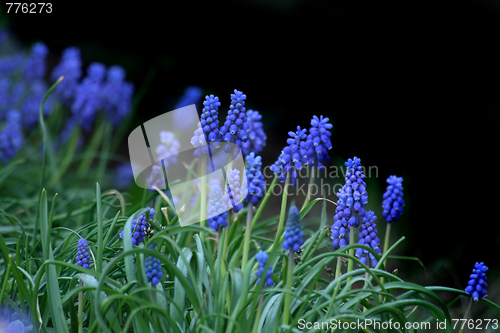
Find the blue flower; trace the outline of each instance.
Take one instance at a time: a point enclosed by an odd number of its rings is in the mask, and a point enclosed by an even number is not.
[[[208,148],[206,140],[201,123],[199,121],[197,125],[199,127],[194,131],[194,135],[191,139],[191,143],[196,149],[194,153],[194,157],[199,158],[203,152],[203,154],[208,154]]]
[[[204,107],[201,114],[201,118],[200,123],[202,128],[205,135],[206,141],[210,143],[213,142],[220,142],[219,124],[218,115],[218,108],[221,104],[218,97],[213,95],[207,95],[203,103]]]
[[[125,72],[123,68],[119,66],[112,66],[108,69],[106,82],[103,87],[103,107],[106,112],[108,118],[114,126],[118,126],[127,115],[131,109],[132,105],[132,100],[134,89],[133,85],[130,83],[125,81]]]
[[[363,218],[360,227],[358,235],[358,243],[363,244],[370,247],[379,255],[381,254],[381,250],[379,247],[380,241],[377,235],[377,231],[375,222],[377,218],[374,213],[370,209]],[[360,260],[363,264],[367,265],[367,259],[371,260],[370,261],[371,267],[375,267],[378,262],[373,255],[373,254],[362,248],[358,248],[356,251],[356,255]]]
[[[196,86],[192,85],[186,88],[183,94],[177,103],[174,107],[174,109],[178,109],[186,106],[194,104],[198,107],[198,102],[203,96],[202,89]],[[175,112],[173,115],[174,119],[173,120],[178,128],[183,131],[188,130],[191,124],[198,120],[197,114],[181,112]]]
[[[6,38],[7,37],[7,33],[6,29],[3,29],[0,33],[0,46]]]
[[[196,86],[192,85],[186,88],[184,93],[181,97],[177,103],[174,108],[176,109],[187,106],[192,104],[196,104],[202,96],[202,89]]]
[[[333,239],[332,248],[341,248],[349,243],[350,231],[350,226],[359,227],[359,217],[363,218],[366,214],[365,207],[368,201],[368,194],[366,190],[366,184],[363,179],[365,178],[361,165],[361,160],[355,156],[353,159],[349,159],[345,164],[347,168],[346,172],[344,185],[337,194],[338,199],[334,217],[334,223],[331,228],[332,232],[331,238]]]
[[[124,163],[119,165],[118,165],[113,172],[116,186],[118,188],[124,188],[130,185],[133,180],[134,180],[133,171],[130,163]]]
[[[163,275],[161,268],[161,263],[160,259],[154,256],[152,256],[148,254],[146,257],[145,266],[146,275],[148,282],[152,283],[153,286],[156,286],[159,282],[161,278]],[[157,245],[153,244],[152,244],[148,247],[151,249],[155,249]]]
[[[76,265],[89,269],[90,267],[91,260],[90,259],[90,253],[88,248],[88,244],[86,240],[82,238],[83,239],[79,239],[77,247],[77,253],[75,258],[76,264]]]
[[[22,87],[17,87],[23,90],[22,94],[26,96],[24,100],[20,110],[22,115],[22,123],[24,128],[28,130],[32,130],[38,124],[39,118],[39,111],[41,103],[42,102],[48,87],[44,81],[40,80],[34,80],[28,84],[23,84]],[[52,103],[52,98],[53,97],[49,96],[46,101],[44,105],[44,115],[50,114]]]
[[[167,131],[160,131],[160,140],[161,144],[156,147],[156,152],[158,155],[157,162],[161,162],[163,159],[163,164],[166,169],[170,166],[169,165],[177,163],[177,155],[179,154],[180,142],[176,138],[174,133]]]
[[[259,251],[256,256],[256,257],[258,264],[257,279],[256,283],[259,284],[269,257],[267,253],[261,250],[259,250]],[[264,287],[267,286],[272,286],[274,282],[272,278],[273,267],[269,267],[265,278],[265,282]]]
[[[386,191],[383,196],[383,216],[388,223],[399,220],[400,215],[403,213],[403,207],[405,203],[403,199],[403,189],[402,184],[403,178],[392,175],[387,180],[388,185]]]
[[[228,207],[227,203],[223,199],[223,192],[220,185],[218,179],[211,179],[210,183],[209,202],[208,200],[207,210],[209,226],[214,230],[221,230],[218,228],[225,228],[228,226],[227,221],[227,213]]]
[[[314,116],[311,122],[311,127],[309,131],[310,133],[307,137],[305,147],[307,150],[308,162],[309,166],[318,166],[322,171],[324,168],[322,162],[328,162],[329,160],[328,150],[332,148],[332,145],[330,140],[332,124],[328,123],[329,118],[325,117],[324,119],[322,115],[320,117]]]
[[[288,146],[283,149],[277,161],[271,166],[271,170],[276,174],[279,174],[279,182],[285,182],[286,173],[291,172],[291,178],[292,184],[295,188],[298,175],[298,171],[300,171],[303,165],[307,165],[307,151],[304,147],[304,140],[307,136],[306,134],[307,130],[297,126],[297,132],[288,132],[290,138],[287,139]]]
[[[103,82],[106,70],[105,71],[105,66],[99,63],[92,63],[88,68],[87,75],[77,87],[75,98],[71,106],[72,112],[72,117],[76,119],[76,122],[86,131],[90,131],[93,125],[94,120],[97,113],[103,106]]]
[[[48,48],[43,42],[39,42],[34,44],[32,48],[23,70],[23,76],[27,81],[38,80],[43,79],[46,69],[46,64],[45,59],[48,53]]]
[[[201,119],[198,124],[198,129],[194,131],[194,136],[192,137],[191,142],[197,149],[195,150],[194,155],[196,158],[200,157],[202,153],[207,155],[208,151],[207,143],[213,143],[215,148],[219,147],[220,138],[218,114],[218,108],[221,104],[218,97],[213,95],[207,95],[203,103],[204,107],[201,113]]]
[[[156,192],[156,190],[152,187],[155,186],[159,188],[159,189],[163,189],[166,187],[165,176],[164,178],[163,168],[156,164],[152,166],[151,173],[148,179],[148,187],[152,192]]]
[[[482,262],[480,263],[476,262],[473,270],[473,274],[470,275],[470,279],[466,288],[464,289],[467,294],[472,294],[473,299],[476,301],[485,297],[487,293],[486,289],[487,285],[486,281],[487,279],[485,272],[488,271],[488,267]]]
[[[62,76],[64,76],[63,80],[55,89],[54,93],[65,103],[69,106],[72,100],[74,99],[79,81],[82,75],[82,64],[79,47],[69,47],[63,50],[61,59],[58,65],[52,70],[51,78],[54,82]]]
[[[226,192],[223,196],[223,199],[229,209],[232,208],[233,212],[237,213],[244,208],[241,202],[243,198],[245,198],[248,192],[246,189],[241,186],[240,171],[236,169],[230,169],[228,173],[227,180]]]
[[[231,94],[231,104],[227,114],[225,124],[220,128],[220,133],[224,142],[233,143],[238,147],[242,147],[242,144],[248,140],[248,136],[247,132],[250,131],[250,126],[247,122],[245,103],[246,95],[235,89],[233,94]],[[226,145],[224,149],[226,153],[230,151],[230,145]]]
[[[252,202],[253,205],[257,205],[259,201],[263,196],[265,191],[265,185],[264,176],[261,171],[262,164],[261,160],[261,156],[255,156],[255,152],[251,152],[250,154],[246,156],[246,175],[247,181],[243,183],[242,188],[243,188],[242,192],[246,192],[249,194],[245,197],[244,202],[246,204]]]
[[[5,124],[3,128],[0,132],[0,158],[6,165],[11,158],[15,156],[22,146],[24,138],[21,126],[21,114],[17,111],[13,110],[7,113]]]
[[[20,52],[13,55],[1,58],[0,61],[0,77],[5,77],[11,75],[16,72],[20,70],[22,67],[23,60],[24,56],[24,53]]]
[[[294,205],[290,208],[289,212],[285,230],[284,237],[283,249],[292,251],[297,252],[301,250],[301,246],[303,243],[303,234],[301,222],[300,217],[300,213],[297,207]]]
[[[248,133],[248,140],[242,144],[242,151],[245,156],[251,153],[249,152],[254,152],[256,154],[260,153],[266,144],[267,137],[263,129],[263,123],[260,121],[262,117],[258,111],[248,110],[246,113],[247,121],[250,127],[250,131]]]
[[[9,111],[14,108],[14,103],[12,100],[12,94],[10,90],[11,83],[11,79],[6,77],[2,78],[0,78],[0,120],[3,120],[6,116],[8,111]]]
[[[133,245],[137,245],[144,241],[144,235],[145,237],[150,226],[146,218],[146,212],[140,216],[132,221],[131,231],[132,235],[132,239],[131,240]],[[145,209],[149,210],[150,214],[149,213],[150,221],[155,215],[155,209],[148,207]],[[122,230],[119,237],[123,238],[123,232]]]

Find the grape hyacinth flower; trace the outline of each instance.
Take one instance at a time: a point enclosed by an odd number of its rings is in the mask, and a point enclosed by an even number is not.
[[[228,225],[227,220],[227,205],[222,198],[223,196],[223,192],[221,188],[217,179],[211,179],[210,184],[210,188],[208,205],[207,210],[208,216],[212,216],[208,218],[209,225],[212,229],[217,231],[221,228],[227,228]]]
[[[403,199],[403,188],[402,184],[403,178],[392,175],[387,180],[388,185],[386,191],[383,196],[383,216],[388,223],[399,220],[400,215],[403,213],[403,207],[405,203]]]
[[[103,108],[106,112],[107,117],[114,126],[118,126],[130,111],[132,106],[132,100],[134,89],[133,85],[130,83],[125,81],[125,71],[122,67],[114,65],[110,67],[107,72],[107,76],[106,81],[103,85]]]
[[[155,192],[154,186],[159,187],[157,188],[162,189],[166,187],[165,179],[163,171],[163,168],[160,166],[156,164],[152,166],[151,173],[148,179],[148,188],[153,192]]]
[[[488,294],[486,289],[487,285],[486,281],[487,279],[486,275],[486,271],[488,271],[488,267],[482,262],[480,263],[476,262],[473,270],[473,274],[470,275],[470,279],[468,285],[465,289],[466,294],[472,294],[472,298],[476,301],[483,298]]]
[[[298,171],[300,171],[303,165],[307,165],[307,151],[304,147],[304,140],[307,136],[306,134],[307,130],[297,126],[297,132],[288,132],[290,138],[287,139],[288,146],[283,149],[278,159],[271,167],[271,169],[275,174],[279,174],[279,182],[285,182],[286,173],[290,172],[292,184],[295,188],[298,176]]]
[[[54,93],[60,100],[70,107],[72,99],[74,99],[79,81],[82,75],[82,69],[81,71],[82,64],[79,47],[69,47],[63,50],[61,59],[58,65],[52,70],[51,78],[54,82],[62,76],[64,76],[64,80],[56,87]]]
[[[203,92],[201,88],[193,85],[186,87],[183,95],[182,95],[177,103],[174,107],[174,109],[178,109],[186,106],[194,104],[197,106],[199,101],[203,96]],[[174,112],[174,121],[181,131],[187,130],[189,129],[185,127],[188,126],[197,120],[197,116],[191,113],[184,113]],[[190,118],[186,119],[186,117],[187,116]],[[190,117],[193,115],[193,118]]]
[[[102,107],[103,103],[103,82],[106,70],[104,65],[99,63],[93,63],[88,67],[87,74],[88,74],[77,87],[74,101],[71,106],[72,112],[72,116],[76,121],[76,123],[82,127],[86,131],[90,131],[93,125],[94,120],[97,113]]]
[[[246,172],[247,182],[244,182],[242,186],[242,192],[247,192],[248,194],[245,198],[243,202],[247,205],[250,201],[255,206],[263,196],[265,191],[265,185],[264,176],[261,171],[262,164],[261,160],[261,156],[255,156],[255,152],[251,152],[250,154],[246,156]]]
[[[330,131],[333,125],[329,123],[328,124],[329,118],[325,117],[324,119],[322,115],[320,117],[314,116],[311,122],[311,127],[309,131],[310,133],[307,137],[306,143],[303,147],[307,149],[308,162],[309,166],[318,166],[320,170],[324,169],[322,162],[328,162],[329,160],[328,150],[332,149],[332,145],[330,139],[331,133]]]
[[[289,212],[284,235],[284,239],[283,248],[285,251],[288,250],[296,252],[299,252],[303,243],[303,234],[301,222],[300,217],[300,213],[297,207],[294,205],[290,208]]]
[[[83,239],[79,239],[77,248],[77,252],[75,260],[76,261],[76,265],[89,269],[90,267],[91,260],[90,259],[90,255],[88,247],[88,244],[86,240],[82,238]]]
[[[353,159],[349,159],[345,164],[347,168],[345,178],[345,185],[337,192],[338,199],[334,217],[334,223],[331,228],[332,232],[331,238],[333,239],[332,246],[335,248],[340,248],[349,244],[350,232],[349,230],[351,226],[355,228],[359,226],[359,218],[363,218],[366,214],[365,207],[368,201],[368,195],[366,189],[366,184],[363,179],[365,178],[361,165],[361,160],[355,156]]]
[[[15,156],[20,149],[24,141],[24,137],[21,126],[21,114],[17,111],[13,110],[8,112],[6,118],[5,125],[0,132],[0,158],[6,165],[11,158]]]
[[[231,104],[227,114],[225,124],[220,128],[220,133],[223,141],[229,143],[234,143],[238,147],[242,147],[242,144],[248,140],[248,131],[250,131],[250,126],[247,122],[245,103],[246,95],[235,89],[233,94],[231,94]],[[224,150],[227,154],[230,150],[230,145],[228,144],[224,148]]]
[[[180,143],[176,138],[174,133],[167,131],[160,131],[160,139],[161,143],[156,148],[156,152],[158,155],[157,162],[161,162],[163,159],[163,164],[166,169],[169,165],[177,163],[177,154],[179,153]]]
[[[375,221],[377,218],[374,213],[370,209],[363,218],[358,235],[358,243],[363,244],[370,247],[379,255],[381,255],[381,249],[379,248],[380,242],[379,238],[377,236],[377,231]],[[356,251],[356,255],[360,260],[363,264],[368,265],[367,258],[373,269],[376,266],[378,262],[373,254],[362,248],[358,248]]]
[[[48,48],[43,42],[39,42],[34,44],[32,48],[23,70],[23,75],[24,79],[30,82],[34,80],[40,80],[44,77],[46,69],[46,57],[48,53]]]
[[[217,148],[220,146],[216,143],[220,142],[219,124],[218,115],[218,108],[221,104],[218,97],[213,95],[207,95],[203,103],[204,107],[201,114],[201,118],[200,123],[204,133],[206,142],[211,143],[215,143],[215,147]]]
[[[227,183],[226,192],[222,198],[226,204],[226,206],[230,209],[232,208],[233,212],[237,213],[244,208],[241,202],[243,197],[244,199],[248,193],[247,189],[241,187],[240,171],[236,169],[230,169],[227,178]]]
[[[144,236],[146,236],[147,231],[150,226],[146,218],[146,212],[140,216],[132,221],[131,231],[132,233],[132,238],[131,240],[133,245],[137,245],[144,241]],[[151,220],[155,215],[155,209],[148,207],[146,209],[150,212],[149,216]],[[119,237],[123,238],[123,232],[122,230]]]
[[[242,151],[245,156],[253,152],[256,154],[260,153],[266,144],[267,137],[263,129],[263,124],[261,121],[262,117],[258,111],[248,110],[246,113],[247,121],[250,127],[250,131],[248,133],[248,140],[242,144]]]
[[[32,130],[37,124],[39,120],[39,113],[40,105],[48,88],[44,81],[40,80],[34,80],[28,85],[24,84],[17,87],[23,90],[23,94],[27,94],[20,109],[22,116],[22,124],[24,128],[28,130]],[[52,102],[51,96],[49,96],[46,101],[44,105],[44,116],[50,113]]]
[[[205,136],[200,122],[198,122],[197,126],[199,127],[194,131],[194,135],[191,139],[191,143],[196,149],[194,153],[194,157],[199,158],[203,152],[203,154],[208,154],[208,148]]]
[[[159,282],[161,278],[163,275],[161,268],[161,263],[160,259],[154,256],[152,256],[148,254],[146,257],[145,266],[146,275],[148,282],[152,283],[153,286],[156,286]],[[156,249],[156,244],[152,244],[148,247],[151,249]]]
[[[114,183],[116,187],[121,189],[127,187],[131,184],[134,179],[132,167],[131,167],[130,163],[125,163],[118,165],[114,170],[113,175],[114,173]]]
[[[257,279],[256,283],[259,284],[262,276],[264,272],[268,259],[268,255],[266,251],[259,250],[258,254],[256,255],[256,259],[258,263]],[[272,278],[273,267],[269,267],[269,268],[265,277],[265,281],[264,286],[272,286],[274,282]]]

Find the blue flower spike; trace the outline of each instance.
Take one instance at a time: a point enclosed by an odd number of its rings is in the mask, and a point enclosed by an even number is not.
[[[255,152],[251,152],[250,154],[246,156],[246,172],[247,182],[244,182],[242,186],[244,188],[242,191],[243,193],[247,192],[249,194],[244,198],[244,203],[247,204],[250,202],[255,206],[263,196],[265,191],[265,185],[264,176],[261,171],[262,163],[261,156],[255,156]]]
[[[140,216],[132,221],[131,231],[132,233],[132,238],[131,240],[133,245],[138,245],[143,242],[148,230],[150,226],[146,217],[146,212]],[[155,211],[153,208],[147,207],[149,214],[149,220],[152,220],[155,215]],[[123,238],[123,232],[122,230],[119,237]]]
[[[145,267],[146,275],[148,282],[152,283],[153,286],[156,286],[160,281],[163,275],[161,268],[161,261],[157,257],[149,255],[146,256]],[[148,247],[151,249],[156,249],[156,244],[152,244]]]
[[[399,220],[400,216],[403,212],[403,207],[405,203],[403,199],[403,188],[402,184],[403,178],[392,175],[387,180],[388,185],[386,191],[383,196],[383,212],[382,216],[385,218],[388,223]]]
[[[465,289],[466,294],[472,294],[472,298],[476,301],[483,298],[487,296],[487,292],[486,288],[487,286],[486,279],[487,281],[486,272],[489,268],[485,266],[483,262],[480,263],[476,262],[473,270],[473,274],[470,275],[470,280],[468,281],[468,285]]]
[[[377,218],[374,213],[370,209],[363,218],[360,227],[358,235],[358,243],[363,244],[370,247],[379,255],[381,255],[381,249],[379,248],[380,242],[379,238],[377,236],[377,231],[375,222]],[[371,264],[371,267],[374,268],[378,262],[373,254],[362,248],[358,248],[356,251],[356,255],[362,263],[366,265]]]
[[[218,179],[212,179],[210,182],[210,188],[208,205],[207,212],[210,217],[208,219],[209,225],[213,230],[218,231],[228,226],[227,221],[227,203],[222,199],[223,195],[223,192],[219,183]]]
[[[233,94],[231,94],[231,104],[227,114],[225,123],[220,130],[222,140],[227,143],[234,143],[238,147],[242,147],[242,144],[248,140],[248,133],[251,128],[247,121],[245,103],[247,96],[242,92],[235,89]],[[228,144],[224,148],[224,150],[227,154],[230,150],[230,145]]]
[[[248,155],[252,152],[256,154],[260,153],[262,151],[266,144],[267,137],[263,129],[263,124],[261,121],[262,117],[258,111],[248,110],[246,113],[247,120],[250,127],[250,131],[248,133],[248,140],[242,144],[242,151],[244,155]]]
[[[88,248],[88,244],[86,240],[82,238],[83,239],[79,239],[77,247],[77,252],[75,260],[76,261],[76,265],[89,269],[90,267],[91,260],[90,259],[90,253]]]
[[[296,252],[299,252],[303,243],[303,234],[301,222],[300,217],[300,213],[297,207],[294,205],[290,208],[289,212],[284,235],[284,239],[283,248],[285,251],[288,250]]]
[[[303,144],[303,148],[307,150],[308,162],[309,166],[318,166],[320,170],[324,169],[322,162],[328,162],[329,160],[328,150],[332,149],[332,145],[330,140],[331,134],[330,130],[332,129],[333,125],[329,123],[328,124],[329,118],[321,116],[320,117],[314,116],[311,122],[310,134],[307,136],[307,140]]]
[[[256,283],[259,284],[262,276],[263,276],[265,268],[266,265],[269,257],[267,253],[267,252],[260,250],[259,251],[256,256],[256,257],[258,264],[257,279]],[[274,282],[272,278],[273,267],[269,267],[265,278],[265,282],[264,287],[267,286],[272,286]]]
[[[15,156],[21,148],[24,141],[24,137],[21,126],[21,115],[18,111],[12,110],[7,113],[6,120],[4,128],[0,132],[0,158],[6,165],[9,161],[9,160]]]
[[[223,195],[223,199],[229,209],[232,209],[234,213],[238,213],[240,211],[244,208],[242,203],[241,203],[243,196],[247,197],[246,196],[248,192],[245,188],[242,188],[240,175],[240,171],[236,169],[231,169],[228,174],[227,179],[226,193]]]
[[[290,172],[292,185],[295,187],[298,179],[298,171],[300,171],[303,165],[307,165],[308,161],[307,156],[307,151],[303,140],[307,138],[306,134],[307,130],[297,126],[297,132],[288,132],[290,138],[287,139],[287,146],[283,149],[277,161],[271,166],[271,170],[277,175],[279,174],[279,181],[284,182],[286,177],[286,173]]]
[[[350,230],[350,226],[358,227],[360,223],[360,219],[366,216],[365,207],[368,201],[368,194],[366,190],[366,184],[363,179],[365,178],[361,165],[361,160],[355,156],[353,159],[349,159],[345,164],[347,168],[346,172],[344,185],[337,194],[338,199],[334,217],[334,223],[331,229],[332,247],[337,249],[349,244]]]

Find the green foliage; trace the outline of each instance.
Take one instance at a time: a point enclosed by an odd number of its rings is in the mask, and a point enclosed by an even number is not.
[[[307,228],[302,252],[289,258],[282,250],[283,223],[287,206],[287,196],[283,198],[281,215],[266,219],[261,217],[276,181],[271,184],[264,199],[250,218],[252,228],[248,246],[244,246],[244,228],[248,210],[232,215],[230,227],[220,235],[201,225],[179,226],[177,217],[166,219],[158,209],[168,205],[162,196],[145,191],[137,200],[116,189],[101,190],[101,183],[90,183],[89,175],[102,172],[110,155],[107,126],[96,129],[105,139],[92,140],[90,147],[79,153],[85,161],[85,167],[77,167],[76,141],[72,138],[57,154],[46,149],[41,157],[35,153],[20,156],[7,165],[0,167],[0,250],[2,254],[0,261],[2,315],[13,321],[20,320],[25,326],[32,325],[36,332],[76,332],[80,326],[87,332],[298,332],[304,323],[351,323],[368,320],[381,323],[392,323],[392,328],[380,328],[376,332],[417,332],[404,326],[407,322],[430,322],[435,328],[436,322],[451,321],[449,306],[435,292],[455,293],[458,297],[468,297],[463,290],[433,286],[427,287],[406,281],[386,271],[383,264],[397,245],[404,241],[404,236],[380,256],[368,246],[353,244],[333,252],[328,232],[327,204],[335,204],[327,198],[314,199],[301,210],[301,219],[313,214],[315,205],[321,201],[321,216],[316,217],[316,229]],[[138,246],[133,246],[129,232],[120,239],[119,230],[130,230],[133,219],[144,213],[146,206],[156,207],[153,236]],[[265,278],[257,285],[255,256],[260,248],[268,251],[269,258],[266,269],[273,267],[274,286],[263,288]],[[147,282],[144,264],[147,255],[155,256],[161,261],[164,274],[156,288]],[[75,265],[76,245],[80,236],[88,240],[93,265],[88,269]],[[379,262],[376,268],[368,268],[348,251],[356,247],[361,247],[372,253]],[[44,148],[50,144],[50,135],[46,132],[41,118],[41,130],[32,135],[41,139]],[[243,248],[249,248],[248,263],[242,271],[241,262]],[[285,325],[283,325],[285,294],[291,295]],[[500,306],[486,298],[480,301],[500,312]],[[312,332],[327,331],[314,325],[301,330]],[[44,176],[45,153],[50,174]],[[353,269],[348,272],[344,260],[353,262]],[[343,273],[336,276],[335,267],[340,267]],[[358,331],[373,332],[373,328],[363,328]],[[419,260],[415,258],[399,256],[393,258]],[[157,244],[157,250],[148,248],[151,243]],[[92,163],[98,154],[101,162]],[[448,325],[446,331],[453,332],[452,326]]]

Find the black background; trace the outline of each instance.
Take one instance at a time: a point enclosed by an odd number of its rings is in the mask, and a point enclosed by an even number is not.
[[[145,2],[126,5],[53,4],[53,13],[44,15],[8,15],[10,30],[25,44],[41,40],[50,47],[53,66],[57,63],[61,49],[71,45],[80,45],[85,64],[95,61],[125,66],[129,78],[139,88],[151,68],[157,73],[139,108],[136,123],[167,111],[187,85],[194,84],[220,96],[223,108],[229,104],[229,94],[236,88],[248,96],[247,107],[259,110],[263,115],[269,143],[262,155],[267,166],[273,162],[286,142],[286,133],[297,126],[308,127],[312,114],[329,116],[334,126],[331,155],[333,160],[342,161],[355,155],[361,158],[363,166],[378,166],[378,178],[372,181],[382,194],[387,176],[394,174],[404,177],[406,209],[401,220],[393,225],[394,238],[405,235],[404,255],[417,256],[435,273],[430,282],[463,289],[475,261],[484,261],[498,277],[498,248],[500,241],[497,224],[497,160],[500,57],[498,43],[500,29],[500,7],[492,1],[340,1],[253,2],[249,1],[179,1],[161,5]],[[379,229],[383,231],[385,224],[381,217],[381,207],[377,207]],[[421,275],[422,270],[415,263],[408,271]]]

